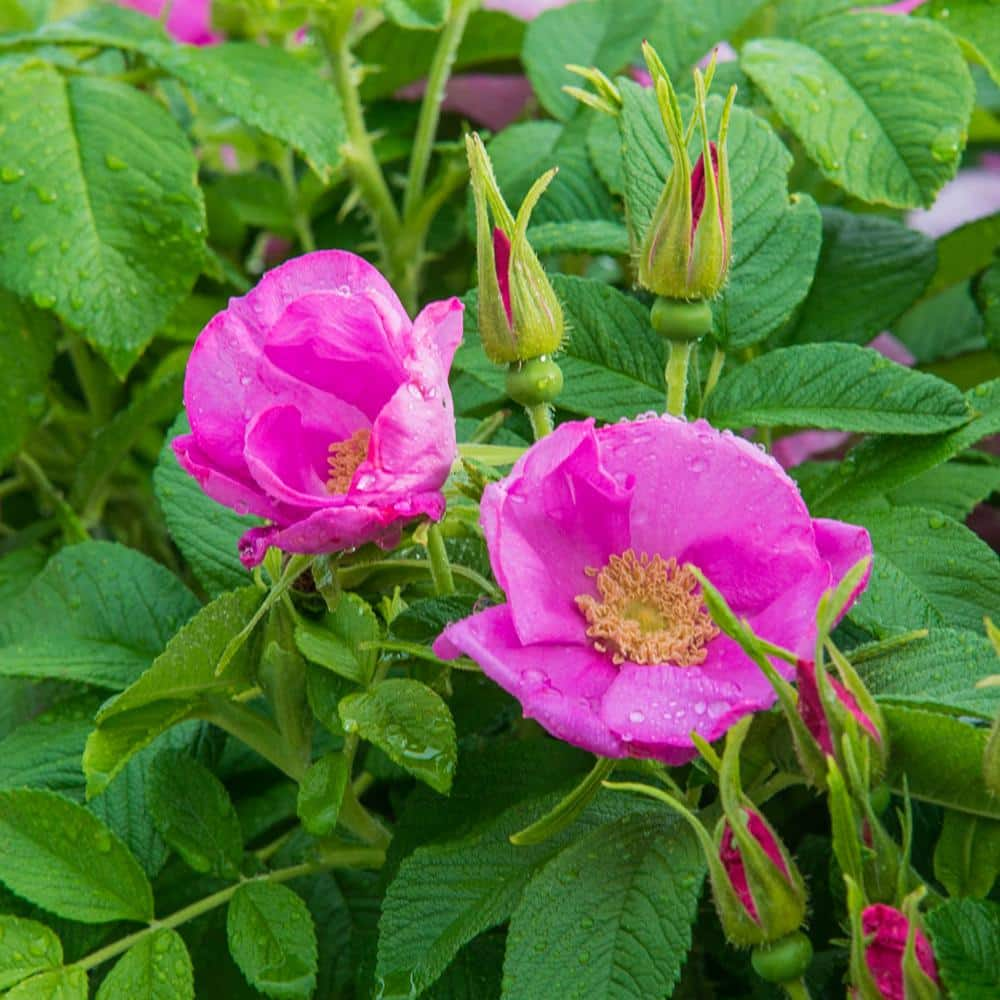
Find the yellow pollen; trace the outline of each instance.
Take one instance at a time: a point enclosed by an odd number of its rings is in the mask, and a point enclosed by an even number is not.
[[[369,430],[363,429],[357,431],[347,439],[329,444],[327,491],[332,494],[342,494],[348,492],[355,471],[366,458],[371,434]]]
[[[615,665],[627,661],[643,665],[666,664],[683,667],[698,665],[706,661],[706,644],[720,633],[705,608],[696,578],[686,566],[678,567],[676,559],[665,560],[658,555],[638,554],[631,548],[618,555],[612,555],[603,569],[588,567],[584,572],[594,578],[600,599],[583,593],[574,599],[589,624],[586,631],[598,651],[609,653]]]

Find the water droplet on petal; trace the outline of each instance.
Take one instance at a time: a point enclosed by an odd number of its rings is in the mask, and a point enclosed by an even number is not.
[[[635,724],[640,724],[645,721],[645,716],[643,712],[639,710],[631,710],[628,715],[629,721]]]

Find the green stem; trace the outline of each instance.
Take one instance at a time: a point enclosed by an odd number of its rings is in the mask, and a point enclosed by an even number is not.
[[[427,571],[430,566],[429,560],[421,559],[394,559],[392,560],[381,560],[343,568],[338,571],[340,585],[346,589],[351,589],[364,581],[371,572],[383,570],[401,569]],[[502,598],[502,592],[494,584],[472,569],[458,564],[451,564],[450,569],[453,575],[466,579],[498,598]]]
[[[242,886],[254,882],[282,883],[306,876],[323,872],[335,867],[379,867],[384,863],[385,855],[382,849],[368,847],[350,847],[325,854],[320,861],[304,863],[276,870],[251,879],[247,879],[218,891],[187,906],[160,920],[154,920],[146,927],[91,953],[76,963],[75,967],[86,972],[125,952],[148,936],[164,929],[176,928],[228,902]]]
[[[718,347],[714,351],[707,376],[704,390],[702,398],[702,409],[704,407],[715,388],[717,384],[722,371],[726,358],[726,353]]]
[[[684,417],[686,398],[688,371],[692,349],[696,343],[692,341],[685,341],[669,340],[668,345],[668,359],[666,367],[667,399],[667,410],[669,414],[678,417]]]
[[[444,541],[439,525],[432,522],[428,528],[427,547],[432,577],[435,591],[438,596],[445,596],[455,592],[455,585],[451,567]]]
[[[86,343],[79,337],[71,336],[68,342],[68,353],[83,395],[95,425],[103,425],[109,421],[113,412],[112,393]]]
[[[317,249],[309,215],[301,209],[299,191],[294,169],[294,152],[289,148],[278,159],[276,164],[285,192],[294,227],[302,249],[306,252],[311,252]]]
[[[245,705],[220,699],[212,704],[200,717],[212,723],[243,742],[296,782],[300,782],[307,768],[300,756],[287,743],[277,728],[271,721]]]
[[[371,847],[385,850],[391,839],[391,835],[386,828],[361,805],[350,783],[346,788],[338,818],[338,824]]]
[[[794,981],[783,983],[782,986],[790,1000],[810,1000],[810,995],[803,979],[800,979]]]
[[[540,403],[532,406],[526,406],[525,410],[529,419],[535,441],[539,440],[554,431],[554,426],[551,407],[546,403]]]
[[[382,170],[377,160],[365,123],[360,97],[357,86],[353,54],[348,43],[349,19],[346,24],[340,19],[331,29],[332,45],[323,31],[319,33],[327,51],[327,56],[333,71],[335,85],[342,104],[348,139],[343,151],[347,167],[375,224],[376,234],[384,264],[388,264],[391,250],[396,241],[401,227],[400,216]]]
[[[20,474],[53,509],[67,543],[74,544],[89,540],[90,536],[82,521],[66,501],[59,490],[54,486],[38,463],[26,453],[21,453],[16,460],[16,465]]]
[[[404,193],[403,218],[407,220],[412,218],[422,197],[440,116],[440,110],[451,71],[468,19],[478,0],[454,0],[450,16],[440,34],[429,71],[410,159],[407,185]]]

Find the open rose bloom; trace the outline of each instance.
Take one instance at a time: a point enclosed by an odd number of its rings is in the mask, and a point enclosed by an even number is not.
[[[327,553],[374,541],[389,548],[398,542],[403,522],[422,515],[439,519],[445,507],[441,490],[456,456],[454,414],[446,376],[462,333],[462,305],[457,299],[429,304],[412,322],[382,274],[358,256],[342,251],[321,251],[297,258],[269,272],[247,296],[235,299],[209,323],[196,342],[187,369],[184,395],[192,433],[177,438],[172,445],[180,463],[212,498],[234,509],[269,519],[271,526],[251,529],[240,542],[241,557],[247,566],[259,564],[269,546],[300,553]]]
[[[676,765],[695,757],[691,731],[712,742],[744,715],[769,707],[776,696],[758,667],[712,623],[688,564],[697,566],[759,635],[805,657],[815,641],[815,612],[820,596],[872,549],[867,533],[857,526],[811,517],[794,483],[774,460],[746,441],[706,424],[662,417],[595,428],[593,421],[564,424],[529,450],[506,479],[487,488],[482,501],[482,520],[494,572],[509,601],[449,626],[434,647],[442,657],[467,653],[495,680],[520,700],[527,716],[535,718],[555,736],[605,756],[648,756]]]

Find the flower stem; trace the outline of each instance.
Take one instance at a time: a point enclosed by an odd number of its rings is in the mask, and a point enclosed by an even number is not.
[[[455,592],[455,585],[451,567],[443,537],[438,524],[430,523],[428,530],[427,547],[435,593],[439,596],[445,596]]]
[[[702,398],[702,409],[715,389],[726,359],[726,353],[719,348],[715,348],[708,373]]]
[[[242,886],[254,882],[282,883],[301,877],[319,873],[336,867],[355,868],[379,867],[384,863],[385,853],[383,849],[368,847],[347,847],[326,853],[320,860],[282,868],[226,887],[187,906],[160,920],[154,920],[146,927],[91,953],[75,964],[76,968],[88,971],[125,952],[148,936],[164,929],[176,928],[228,902]]]
[[[303,211],[294,169],[294,152],[290,148],[277,158],[276,164],[285,192],[295,231],[303,251],[308,253],[316,250],[316,243],[308,213]]]
[[[233,701],[218,699],[200,717],[212,723],[238,739],[295,781],[301,780],[308,765],[287,743],[274,723],[247,706]]]
[[[530,422],[535,442],[553,432],[554,428],[551,407],[546,403],[540,403],[524,407]]]
[[[22,452],[16,460],[16,466],[20,474],[53,509],[56,518],[61,528],[65,540],[69,545],[89,540],[90,536],[82,521],[66,501],[61,493],[48,478],[41,466],[28,454]]]
[[[783,983],[782,986],[790,1000],[810,1000],[810,995],[803,979]]]
[[[418,208],[423,193],[440,116],[441,104],[445,95],[445,90],[468,19],[478,0],[454,0],[450,15],[440,34],[429,71],[410,159],[407,185],[404,193],[403,208],[403,219],[410,220]]]
[[[67,346],[67,351],[88,409],[95,425],[103,425],[109,421],[114,411],[112,390],[105,379],[96,359],[92,355],[88,346],[82,338],[70,335]]]
[[[667,410],[669,414],[678,417],[684,417],[686,398],[688,372],[692,348],[696,344],[692,341],[668,340],[668,358],[665,372],[667,387]]]

